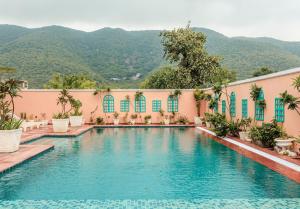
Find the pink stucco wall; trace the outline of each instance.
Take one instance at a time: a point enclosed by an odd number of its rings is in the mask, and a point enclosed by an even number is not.
[[[236,95],[236,118],[241,118],[242,112],[242,99],[248,99],[248,116],[254,119],[254,113],[255,107],[254,103],[250,97],[250,93],[251,85],[255,83],[257,86],[262,87],[264,93],[264,97],[266,101],[266,106],[264,114],[264,122],[270,122],[275,116],[275,98],[280,96],[279,94],[287,90],[291,94],[297,97],[300,97],[299,92],[293,88],[292,83],[294,78],[300,75],[300,68],[294,69],[288,74],[284,74],[277,76],[272,76],[270,75],[262,77],[257,80],[248,80],[233,83],[233,84],[228,86],[227,90],[229,95],[234,91]],[[300,136],[300,117],[295,111],[289,110],[285,106],[285,120],[283,124],[284,129],[291,135],[296,136]],[[219,113],[222,109],[221,101],[226,99],[224,93],[218,105]],[[227,109],[226,112],[227,118],[229,118],[229,113]],[[207,91],[211,93],[211,89]],[[266,79],[260,79],[264,77]],[[258,124],[262,124],[259,121]],[[208,109],[207,106],[206,104],[206,109]],[[226,103],[227,107],[229,105]]]
[[[21,93],[22,98],[18,98],[16,101],[16,112],[18,116],[22,112],[26,112],[27,117],[31,115],[40,117],[41,113],[46,113],[47,119],[51,119],[52,115],[60,111],[60,107],[55,104],[60,90],[23,90]],[[106,121],[110,123],[113,118],[112,113],[106,114],[103,113],[102,104],[102,100],[99,95],[95,96],[93,94],[94,90],[70,90],[70,93],[77,99],[81,100],[83,105],[82,110],[86,122],[88,122],[90,117],[90,112],[94,110],[97,105],[98,107],[94,117],[100,116],[106,118]],[[144,116],[151,114],[153,123],[157,123],[161,122],[160,114],[152,111],[152,100],[161,100],[162,104],[162,108],[165,112],[165,114],[172,114],[167,112],[167,99],[170,94],[171,90],[141,90],[146,99],[146,112],[140,114],[141,118],[138,122],[144,122]],[[182,94],[179,98],[179,112],[177,116],[181,115],[188,117],[189,121],[193,123],[193,118],[196,113],[195,102],[193,98],[193,90],[182,90]],[[110,94],[114,97],[114,110],[120,113],[121,122],[124,122],[123,118],[126,114],[120,112],[120,101],[124,99],[126,95],[129,95],[131,102],[129,116],[134,113],[134,96],[137,90],[111,90]],[[109,93],[101,93],[102,98]]]
[[[254,116],[254,104],[250,97],[250,89],[252,84],[256,83],[258,86],[263,88],[265,98],[267,105],[265,111],[264,122],[268,122],[272,120],[275,114],[274,101],[276,97],[278,97],[281,92],[287,91],[297,97],[300,97],[299,92],[292,87],[292,79],[299,75],[300,75],[300,68],[261,77],[254,80],[252,79],[232,83],[228,88],[229,95],[233,90],[236,94],[236,118],[241,118],[242,111],[241,99],[248,99],[248,115],[253,118]],[[40,113],[46,113],[47,119],[51,119],[52,115],[60,110],[60,107],[56,105],[56,100],[60,90],[23,90],[21,93],[22,98],[18,98],[16,101],[16,112],[19,116],[21,112],[26,112],[27,116],[32,115],[40,117]],[[103,113],[101,100],[99,95],[94,97],[93,90],[70,90],[71,94],[76,98],[81,100],[83,104],[83,112],[85,121],[89,121],[90,116],[90,112],[94,110],[97,105],[98,107],[94,117],[100,116],[106,118],[106,122],[112,122],[112,114],[105,114]],[[159,113],[152,113],[152,100],[158,99],[162,101],[162,108],[167,114],[167,99],[172,90],[147,90],[141,90],[146,98],[146,113],[141,113],[141,119],[137,122],[142,122],[145,115],[152,114],[152,121],[156,123],[162,122]],[[193,118],[196,114],[195,102],[193,96],[193,90],[182,90],[182,94],[179,99],[179,111],[178,115],[182,115],[188,117],[189,121],[193,123]],[[288,110],[285,107],[285,121],[282,125],[290,135],[296,136],[300,136],[300,116],[294,111]],[[110,94],[114,97],[115,107],[114,105],[115,111],[119,112],[121,121],[124,122],[123,118],[126,113],[120,113],[120,102],[126,95],[130,95],[130,100],[134,101],[134,95],[137,90],[124,90],[111,90]],[[205,102],[202,102],[200,111],[202,116],[209,111]],[[131,101],[129,116],[134,113],[134,105]],[[221,101],[219,104],[219,112],[221,112]],[[209,88],[206,92],[212,92]],[[106,93],[102,93],[102,98]],[[222,101],[224,98],[224,94],[221,99]],[[229,114],[227,110],[227,118]]]

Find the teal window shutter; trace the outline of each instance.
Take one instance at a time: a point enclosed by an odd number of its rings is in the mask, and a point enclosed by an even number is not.
[[[126,100],[121,100],[120,105],[120,112],[129,112],[129,100],[125,99]]]
[[[152,112],[159,112],[161,109],[161,100],[153,100],[152,103]]]
[[[263,121],[264,119],[264,108],[259,105],[258,103],[259,101],[264,100],[264,94],[262,90],[261,90],[258,98],[255,104],[255,119],[258,121]]]
[[[168,98],[167,106],[168,104],[167,110],[168,108],[168,112],[178,112],[178,97],[170,96]]]
[[[248,118],[248,100],[246,99],[242,99],[242,118]]]
[[[146,100],[144,95],[142,95],[137,99],[135,101],[135,112],[140,112],[138,113],[145,112],[146,112]]]
[[[230,115],[233,117],[237,116],[236,115],[236,96],[234,92],[232,92],[230,96]]]
[[[226,114],[226,101],[224,100],[222,100],[222,114]]]
[[[106,95],[105,97],[104,95],[103,102],[103,112],[106,113],[110,113],[114,112],[114,97],[111,95]]]
[[[281,98],[275,98],[275,120],[278,122],[284,122],[285,117],[284,106],[283,99]]]

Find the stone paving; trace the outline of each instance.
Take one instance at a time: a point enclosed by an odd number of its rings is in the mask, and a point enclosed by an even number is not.
[[[11,153],[0,153],[0,173],[4,172],[17,165],[31,158],[48,150],[54,147],[54,145],[52,144],[37,144],[33,145],[20,145],[20,149],[18,151]]]

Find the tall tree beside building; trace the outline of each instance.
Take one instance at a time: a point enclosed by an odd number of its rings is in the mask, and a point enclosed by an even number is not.
[[[211,84],[213,75],[220,69],[219,58],[220,57],[209,55],[205,48],[206,37],[203,33],[194,31],[188,26],[185,28],[181,28],[170,31],[165,31],[161,33],[164,56],[165,60],[169,62],[173,66],[166,67],[156,71],[146,79],[142,86],[146,88],[160,88],[164,87],[181,88],[193,88],[206,86]],[[156,81],[156,79],[165,82],[165,84]]]

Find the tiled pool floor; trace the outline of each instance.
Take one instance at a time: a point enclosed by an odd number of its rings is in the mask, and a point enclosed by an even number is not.
[[[15,208],[19,209],[28,208],[41,208],[45,209],[50,208],[63,208],[65,209],[70,208],[74,209],[91,208],[134,208],[138,209],[143,208],[159,208],[163,209],[168,208],[172,209],[197,208],[234,209],[254,209],[258,208],[263,209],[281,209],[285,208],[294,209],[298,209],[300,204],[300,198],[296,198],[294,199],[227,199],[216,199],[182,200],[107,200],[103,201],[95,200],[70,200],[53,201],[49,200],[35,201],[26,200],[8,201],[0,201],[0,207],[7,208]]]

